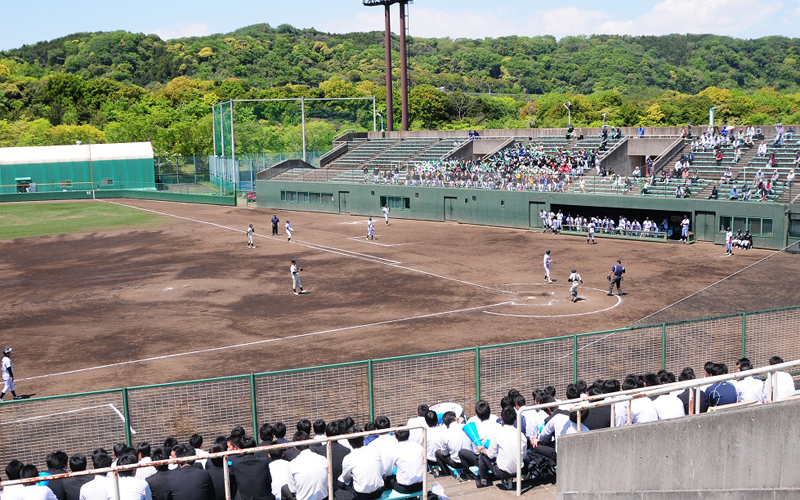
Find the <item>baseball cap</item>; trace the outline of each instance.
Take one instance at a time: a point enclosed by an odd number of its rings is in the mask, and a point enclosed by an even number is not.
[[[618,260],[615,262],[620,263],[621,263],[621,260]]]
[[[576,269],[571,269],[573,270],[570,272],[575,273],[578,271]]]
[[[12,348],[8,347],[3,350],[3,354],[8,354],[12,352]]]
[[[294,259],[292,259],[291,262],[296,262],[296,260]]]

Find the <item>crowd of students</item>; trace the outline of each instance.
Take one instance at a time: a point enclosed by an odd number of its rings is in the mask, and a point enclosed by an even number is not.
[[[520,462],[527,479],[553,480],[559,439],[565,435],[610,427],[631,425],[681,417],[693,413],[690,403],[698,404],[701,414],[713,407],[743,402],[762,403],[770,400],[764,381],[752,376],[703,386],[697,403],[691,399],[689,389],[622,402],[612,404],[589,409],[583,403],[557,405],[561,395],[567,401],[589,396],[613,397],[617,392],[695,379],[693,368],[684,368],[677,377],[667,370],[615,379],[570,383],[560,396],[552,385],[532,392],[532,404],[552,406],[543,410],[522,409],[529,403],[520,391],[512,389],[501,399],[499,416],[492,413],[491,405],[483,399],[475,404],[475,415],[466,420],[460,405],[450,404],[441,414],[424,403],[417,408],[417,415],[408,420],[407,427],[427,427],[426,440],[421,429],[402,430],[365,437],[335,438],[340,435],[392,428],[389,418],[382,416],[360,428],[351,417],[330,421],[300,419],[289,442],[286,427],[282,422],[260,426],[258,443],[240,426],[234,427],[228,436],[218,436],[206,451],[203,438],[195,433],[185,444],[171,437],[155,448],[145,441],[132,448],[123,443],[114,444],[111,453],[100,447],[90,453],[91,466],[95,469],[138,464],[143,467],[117,471],[120,498],[127,500],[175,499],[222,500],[226,495],[223,459],[229,462],[231,499],[322,500],[328,496],[328,452],[335,498],[339,500],[377,500],[389,488],[403,494],[422,493],[423,476],[428,472],[436,477],[452,474],[462,481],[474,479],[478,488],[490,485],[492,479],[503,481],[508,488]],[[113,497],[114,479],[102,474],[48,480],[46,476],[88,470],[87,456],[56,451],[46,456],[47,469],[42,475],[35,465],[13,460],[4,467],[7,480],[41,477],[41,483],[0,487],[1,500],[106,500]],[[781,401],[795,394],[794,378],[786,372],[777,372],[773,379],[773,400]],[[209,454],[283,444],[290,445],[251,453],[212,458]],[[722,363],[708,362],[704,368],[707,377],[728,374],[728,366]],[[148,464],[172,458],[194,457],[198,460],[153,466]],[[736,361],[737,372],[753,369],[748,357]],[[768,361],[772,365],[784,362],[777,356]]]

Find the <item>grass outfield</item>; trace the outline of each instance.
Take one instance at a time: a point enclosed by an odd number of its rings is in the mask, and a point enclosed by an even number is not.
[[[124,227],[150,227],[163,223],[164,217],[109,203],[95,202],[34,203],[0,204],[0,240],[7,239],[114,229]]]

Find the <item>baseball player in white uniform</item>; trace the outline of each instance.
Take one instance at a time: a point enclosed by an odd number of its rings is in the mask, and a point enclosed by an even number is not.
[[[385,224],[388,225],[389,225],[389,219],[390,207],[389,209],[388,205],[385,205],[382,210],[385,218]]]
[[[374,223],[372,217],[370,217],[368,221],[368,233],[366,237],[366,239],[370,239],[374,240]]]
[[[732,250],[732,246],[733,234],[729,226],[726,229],[725,243],[726,249],[726,255],[730,255],[731,256],[733,255]]]
[[[551,251],[547,250],[543,257],[544,276],[544,280],[549,283],[553,283],[550,276],[550,265],[552,260],[551,257]]]
[[[292,228],[289,220],[287,220],[285,224],[285,230],[287,234],[288,240],[288,242],[291,242],[291,239],[293,228]]]
[[[681,241],[686,242],[688,239],[688,235],[690,226],[690,222],[689,217],[685,215],[681,223]]]
[[[16,395],[12,365],[10,357],[12,350],[10,347],[3,350],[3,357],[0,363],[0,368],[2,371],[3,386],[2,393],[0,393],[0,400],[2,400],[7,392],[11,392],[13,399],[17,400],[22,398]]]
[[[247,244],[248,248],[256,248],[253,241],[254,227],[255,226],[251,223],[248,227],[246,231],[247,237]]]
[[[595,242],[595,236],[594,238],[595,230],[595,225],[594,221],[592,221],[588,224],[587,243],[588,244],[594,244]]]
[[[292,259],[290,269],[292,278],[292,282],[293,292],[296,295],[305,293],[304,292],[298,273],[303,269],[298,266],[296,260]]]
[[[568,279],[571,284],[570,287],[570,294],[572,297],[572,302],[577,302],[578,298],[577,291],[579,284],[583,284],[581,277],[578,273],[576,269],[573,269]]]

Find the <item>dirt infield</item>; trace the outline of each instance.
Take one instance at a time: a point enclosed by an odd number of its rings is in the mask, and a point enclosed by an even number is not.
[[[604,239],[588,246],[582,238],[544,234],[523,230],[392,219],[388,227],[376,216],[376,241],[365,241],[366,218],[280,211],[280,237],[269,237],[273,211],[133,200],[115,202],[165,214],[161,227],[0,241],[1,343],[13,347],[18,392],[37,396],[275,370],[507,342],[624,327],[772,253],[758,249],[725,258],[722,247],[700,244],[689,246]],[[768,260],[742,278],[730,282],[717,293],[684,302],[673,320],[799,304],[793,278],[800,270],[800,258],[782,253]],[[618,257],[627,268],[623,297],[607,296],[606,274]],[[292,257],[304,268],[301,276],[307,295],[292,295],[289,268]],[[578,303],[570,303],[566,278],[577,267],[584,280]],[[546,249],[552,250],[554,284],[543,283],[542,256]],[[247,249],[243,230],[251,221],[257,229],[256,249]],[[296,231],[291,244],[286,241],[283,224],[288,217]]]

